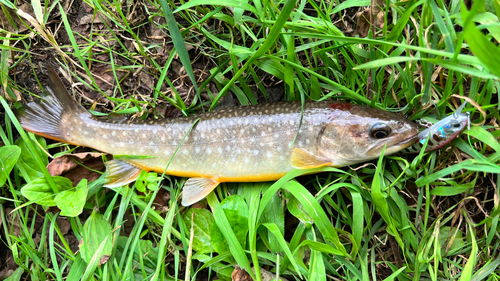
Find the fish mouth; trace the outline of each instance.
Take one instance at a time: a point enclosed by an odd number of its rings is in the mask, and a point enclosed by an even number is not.
[[[383,148],[383,146],[387,144],[387,149],[386,147],[385,153],[386,155],[394,153],[404,149],[412,145],[416,142],[418,141],[418,133],[415,133],[409,137],[399,142],[395,143],[388,142],[384,142],[375,146],[369,150],[367,154],[373,156],[379,156]]]
[[[416,142],[418,141],[418,134],[416,134],[398,143],[392,145],[391,147],[397,147],[401,149],[404,149],[412,145]]]

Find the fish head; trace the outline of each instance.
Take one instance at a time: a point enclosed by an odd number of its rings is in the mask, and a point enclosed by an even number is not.
[[[318,148],[318,152],[322,154],[321,157],[332,159],[333,166],[343,166],[366,161],[378,158],[381,154],[384,147],[386,155],[394,153],[403,149],[413,144],[418,140],[417,135],[419,131],[417,124],[396,113],[387,112],[382,110],[358,106],[354,107],[341,118],[331,118],[331,121],[327,123],[319,139]]]

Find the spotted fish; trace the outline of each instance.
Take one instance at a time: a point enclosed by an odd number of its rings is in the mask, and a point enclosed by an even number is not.
[[[182,204],[188,206],[202,199],[221,182],[275,181],[295,168],[302,169],[326,166],[340,167],[379,158],[384,146],[388,155],[412,145],[418,132],[418,126],[400,115],[357,105],[328,101],[305,103],[304,108],[299,102],[286,102],[251,106],[227,108],[193,116],[169,119],[131,120],[116,118],[104,119],[93,116],[70,96],[54,70],[49,69],[48,95],[39,103],[29,103],[17,115],[24,129],[38,135],[71,144],[90,147],[114,155],[134,155],[138,157],[116,158],[106,163],[105,187],[118,187],[134,181],[143,169],[163,173],[168,166],[165,174],[190,178],[184,184]]]

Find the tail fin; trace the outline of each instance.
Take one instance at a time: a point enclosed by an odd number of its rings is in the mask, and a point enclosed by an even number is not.
[[[32,102],[24,106],[23,109],[17,112],[17,117],[24,129],[35,134],[48,138],[69,143],[76,144],[75,142],[67,137],[64,132],[64,127],[67,120],[74,120],[74,118],[91,117],[90,113],[83,107],[73,99],[56,73],[53,68],[49,66],[48,76],[49,78],[48,85],[45,89],[48,95],[45,96],[40,103]],[[71,125],[67,123],[66,126]]]

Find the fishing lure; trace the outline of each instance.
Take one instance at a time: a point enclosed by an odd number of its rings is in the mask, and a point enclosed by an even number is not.
[[[434,124],[421,132],[417,135],[418,141],[417,143],[407,149],[408,152],[417,153],[422,149],[422,145],[429,139],[429,141],[425,150],[426,152],[435,150],[440,148],[451,142],[456,137],[464,130],[466,126],[470,126],[470,115],[467,113],[461,113],[467,103],[465,101],[455,112]]]

